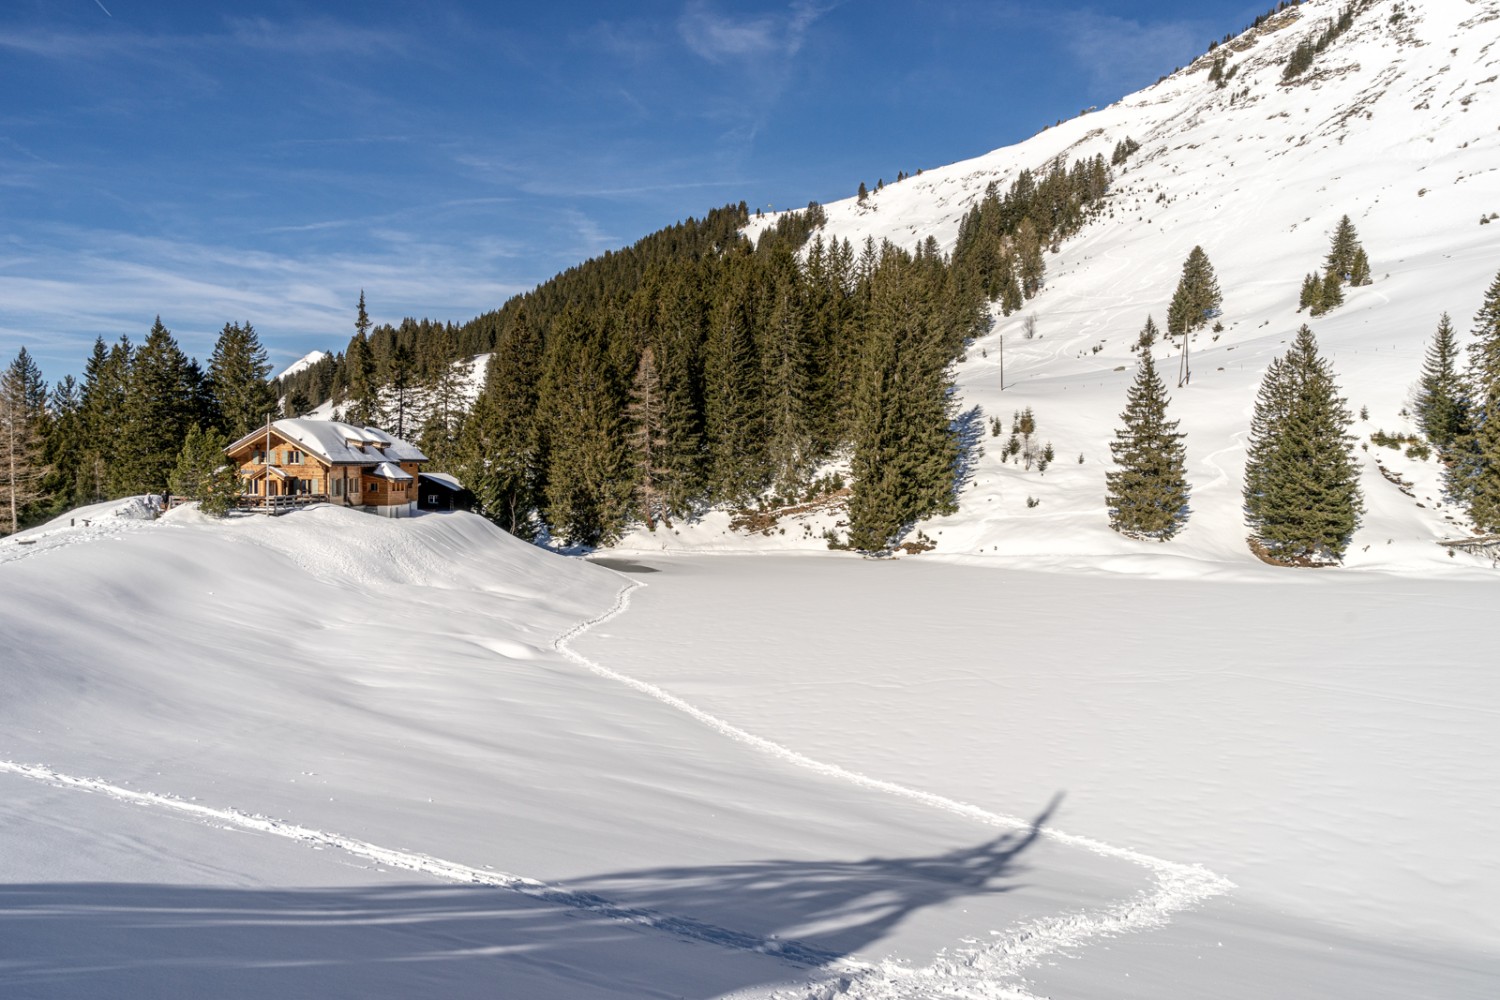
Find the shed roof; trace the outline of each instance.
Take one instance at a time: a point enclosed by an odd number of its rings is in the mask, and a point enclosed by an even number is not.
[[[453,476],[447,473],[427,472],[422,472],[418,474],[420,479],[434,482],[455,491],[459,491],[463,490],[462,484]]]

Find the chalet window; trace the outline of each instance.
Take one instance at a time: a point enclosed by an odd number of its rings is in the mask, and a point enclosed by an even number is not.
[[[305,461],[305,453],[299,450],[293,450],[288,452],[287,457],[287,464],[292,465],[303,464]]]
[[[333,480],[332,485],[333,485],[332,494],[334,497],[342,496],[342,488],[343,484],[341,480]]]
[[[261,450],[257,450],[252,453],[251,460],[251,464],[255,464],[257,465],[264,464],[265,458],[265,452]]]

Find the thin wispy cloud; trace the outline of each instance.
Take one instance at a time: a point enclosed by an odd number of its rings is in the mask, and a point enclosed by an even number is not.
[[[273,21],[265,18],[230,18],[228,22],[232,39],[244,47],[297,55],[315,55],[341,53],[364,55],[405,54],[410,46],[409,37],[401,33],[325,18],[317,18],[288,22]]]
[[[782,13],[745,17],[720,12],[706,0],[692,0],[678,22],[679,34],[689,49],[704,59],[718,63],[730,60],[758,60],[793,57],[802,49],[808,30],[816,20],[837,5],[821,5],[799,0]]]
[[[104,231],[58,232],[56,246],[27,246],[25,256],[9,256],[0,271],[0,299],[8,303],[0,332],[8,341],[28,344],[52,377],[77,368],[85,356],[78,348],[98,335],[110,341],[125,333],[139,340],[158,313],[189,352],[205,358],[224,322],[246,319],[255,324],[274,354],[291,358],[305,354],[307,343],[338,349],[350,333],[352,304],[361,288],[376,289],[370,308],[378,322],[397,322],[402,316],[467,317],[486,312],[528,286],[495,279],[500,260],[517,249],[493,238],[439,244],[396,229],[384,229],[361,252],[282,254]]]
[[[1204,47],[1206,34],[1212,35],[1199,21],[1179,21],[1149,24],[1132,19],[1084,10],[1065,13],[1061,18],[1063,44],[1079,65],[1088,73],[1092,87],[1102,94],[1117,95],[1150,81],[1200,53]]]

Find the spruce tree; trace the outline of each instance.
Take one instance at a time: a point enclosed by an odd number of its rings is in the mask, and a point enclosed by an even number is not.
[[[1466,418],[1462,380],[1457,367],[1458,347],[1449,316],[1445,311],[1441,317],[1425,359],[1413,405],[1418,424],[1429,441],[1442,453],[1448,452],[1458,438],[1466,433]]]
[[[793,495],[801,486],[810,458],[811,449],[808,432],[809,376],[807,368],[806,317],[799,288],[795,261],[787,259],[775,284],[763,355],[767,456],[773,483],[785,495]]]
[[[1452,491],[1465,502],[1476,529],[1486,533],[1500,533],[1500,274],[1496,275],[1475,318],[1467,372],[1468,398],[1473,430],[1463,438],[1450,481],[1460,487]]]
[[[1316,271],[1305,276],[1300,293],[1298,312],[1304,309],[1310,309],[1313,316],[1321,313],[1322,295],[1322,279]]]
[[[704,435],[699,358],[704,332],[704,305],[698,279],[699,265],[682,266],[668,278],[657,305],[655,357],[662,384],[663,432],[661,463],[664,492],[668,509],[675,513],[685,513],[701,498],[705,488],[703,443]]]
[[[125,421],[118,431],[119,446],[109,475],[113,496],[163,492],[188,428],[203,415],[197,410],[202,386],[197,367],[187,357],[158,317],[143,344],[133,355],[123,408]]]
[[[390,398],[389,419],[394,421],[393,428],[395,436],[404,439],[406,435],[408,414],[412,403],[412,396],[417,380],[416,362],[413,351],[404,339],[396,339],[378,367],[378,380]]]
[[[49,513],[58,513],[89,502],[87,491],[87,474],[89,450],[84,428],[81,388],[72,375],[67,375],[52,388],[47,407],[49,414],[45,422],[44,462],[47,469],[41,487]]]
[[[548,340],[546,370],[538,399],[545,411],[545,429],[549,447],[547,479],[544,491],[547,521],[555,535],[571,545],[604,546],[619,537],[629,513],[630,493],[629,465],[619,390],[607,363],[606,348],[600,324],[570,308],[555,321]]]
[[[344,367],[347,374],[347,388],[344,403],[340,410],[342,420],[361,426],[370,426],[382,424],[384,420],[379,393],[376,361],[365,334],[361,330],[350,342],[346,351]]]
[[[748,263],[731,260],[726,265],[731,269],[716,290],[716,300],[711,307],[704,365],[704,406],[710,500],[718,502],[746,503],[766,486],[765,433],[762,384],[746,309],[748,297]]]
[[[1038,228],[1028,216],[1017,227],[1015,239],[1015,273],[1019,283],[1022,296],[1028,300],[1036,295],[1041,289],[1045,273],[1045,265]]]
[[[1339,280],[1359,284],[1353,280],[1356,258],[1363,253],[1357,234],[1347,213],[1340,220],[1331,239],[1329,252],[1325,262],[1325,271],[1338,276]],[[1368,270],[1367,259],[1365,265]]]
[[[219,336],[209,363],[208,384],[219,426],[232,440],[236,440],[263,423],[276,407],[275,393],[267,380],[271,370],[267,354],[251,324],[247,322],[242,325],[226,323]]]
[[[205,429],[196,423],[190,427],[169,478],[169,489],[172,495],[194,500],[201,500],[214,489],[216,472],[228,462],[225,450],[231,442],[229,438],[214,428]]]
[[[0,497],[10,533],[19,530],[34,506],[42,499],[41,485],[44,473],[44,441],[42,425],[46,411],[46,386],[39,368],[23,346],[17,356],[0,375]]]
[[[1189,488],[1185,478],[1185,435],[1177,431],[1178,421],[1165,419],[1169,400],[1149,349],[1145,349],[1127,398],[1127,405],[1121,416],[1124,426],[1117,431],[1110,449],[1118,468],[1106,474],[1107,500],[1111,528],[1130,537],[1166,541],[1186,523]]]
[[[1341,559],[1364,511],[1351,430],[1353,418],[1339,395],[1330,364],[1319,355],[1312,331],[1304,324],[1285,356],[1272,362],[1257,397],[1247,450],[1244,496],[1247,521],[1253,533],[1252,539],[1272,560],[1288,562],[1327,562]]]
[[[940,328],[930,300],[931,289],[902,252],[888,245],[872,282],[869,320],[864,340],[860,382],[856,393],[852,494],[849,507],[849,545],[863,551],[885,551],[917,518],[954,511],[953,486],[959,446],[952,422],[950,356],[943,350],[947,332]]]
[[[1169,306],[1167,326],[1169,336],[1183,336],[1205,325],[1209,319],[1218,314],[1222,301],[1222,295],[1211,263],[1201,246],[1195,246],[1185,260],[1179,283]]]
[[[669,450],[665,419],[665,395],[652,346],[647,345],[642,353],[632,380],[627,415],[630,424],[628,438],[635,490],[635,509],[650,530],[654,530],[659,519],[670,527],[670,507],[666,492],[666,482],[669,476],[664,460]]]
[[[480,513],[515,536],[531,540],[538,528],[534,512],[541,506],[546,460],[538,401],[538,384],[541,377],[542,340],[524,305],[516,310],[498,341],[486,371],[484,385],[458,436],[456,467],[463,482],[477,495]]]
[[[1320,315],[1332,310],[1345,302],[1342,289],[1343,280],[1339,274],[1330,269],[1325,275],[1321,284],[1321,299],[1318,306],[1312,315]]]
[[[1369,260],[1363,248],[1359,247],[1355,252],[1351,263],[1350,284],[1356,287],[1370,285],[1373,281]]]

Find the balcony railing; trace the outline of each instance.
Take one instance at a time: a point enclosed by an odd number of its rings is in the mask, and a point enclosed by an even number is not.
[[[272,515],[279,515],[298,508],[329,502],[329,497],[321,492],[304,494],[263,496],[246,494],[242,496],[237,506],[240,509]]]

